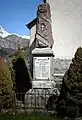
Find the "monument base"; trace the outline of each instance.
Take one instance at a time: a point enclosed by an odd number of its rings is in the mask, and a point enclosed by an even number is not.
[[[28,104],[30,108],[30,106],[31,106],[39,108],[41,107],[42,109],[42,107],[45,108],[48,100],[50,96],[52,96],[54,93],[56,96],[56,91],[55,93],[56,89],[55,86],[56,84],[53,77],[53,65],[54,57],[53,50],[50,48],[36,48],[32,51],[33,61],[33,74],[32,89],[30,89],[27,93],[25,99],[26,97],[26,104]]]
[[[40,81],[36,80],[37,81],[32,81],[32,88],[37,88],[41,89],[39,88],[44,89],[44,88],[53,89],[55,87],[56,83],[53,81],[42,81],[44,80]]]

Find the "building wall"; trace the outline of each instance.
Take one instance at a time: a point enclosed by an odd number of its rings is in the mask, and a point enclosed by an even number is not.
[[[72,58],[74,56],[76,49],[80,46],[82,46],[82,34],[81,36],[82,28],[82,0],[47,0],[47,2],[49,2],[51,10],[52,22],[52,28],[53,32],[54,42],[55,43],[53,49],[55,53],[56,57],[63,58]]]

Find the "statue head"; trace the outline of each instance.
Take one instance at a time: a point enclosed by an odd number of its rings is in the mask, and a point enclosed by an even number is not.
[[[44,3],[46,3],[46,0],[43,0]]]

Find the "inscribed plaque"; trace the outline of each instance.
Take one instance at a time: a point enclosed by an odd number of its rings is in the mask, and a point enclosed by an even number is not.
[[[48,57],[34,57],[34,79],[50,79],[50,58]]]

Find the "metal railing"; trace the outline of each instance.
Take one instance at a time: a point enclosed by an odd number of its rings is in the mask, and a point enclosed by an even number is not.
[[[12,97],[11,100],[11,104],[13,107],[10,106],[11,109],[14,109],[12,108],[17,109],[26,109],[24,110],[31,109],[52,109],[54,104],[56,100],[56,95],[52,94],[50,89],[47,88],[41,89],[34,88],[36,89],[32,89],[27,92],[23,92],[21,91],[20,93],[16,91],[15,96],[11,95],[10,96]],[[5,106],[3,104],[5,103],[2,102],[2,106]],[[10,103],[10,102],[8,103],[9,105]],[[25,101],[22,101],[23,100]],[[6,101],[5,102],[6,104]]]

